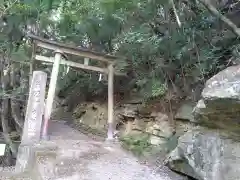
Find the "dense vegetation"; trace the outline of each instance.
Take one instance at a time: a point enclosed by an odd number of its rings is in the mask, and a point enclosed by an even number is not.
[[[2,129],[4,140],[10,145],[12,154],[16,155],[17,149],[14,142],[13,134],[20,134],[23,126],[25,109],[28,92],[29,69],[32,47],[31,41],[25,35],[30,32],[45,38],[55,40],[98,51],[124,57],[118,61],[116,67],[119,71],[128,72],[129,80],[122,87],[128,91],[134,88],[147,99],[164,95],[167,91],[171,90],[179,96],[187,96],[197,84],[201,84],[209,77],[228,66],[238,63],[239,53],[239,31],[237,27],[240,22],[238,18],[238,1],[223,1],[213,0],[209,1],[215,6],[209,6],[208,1],[200,0],[85,0],[0,0],[0,36],[1,114]],[[98,82],[98,73],[88,73],[84,71],[76,71],[72,69],[66,73],[62,67],[59,82],[59,91],[66,91],[78,83],[82,93],[100,93],[106,86],[102,82]],[[49,72],[52,66],[38,65],[38,68]],[[220,12],[225,16],[219,16]]]

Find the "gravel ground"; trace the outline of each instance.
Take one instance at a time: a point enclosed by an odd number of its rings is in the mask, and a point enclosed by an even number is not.
[[[78,159],[80,163],[75,166],[80,170],[81,168],[81,173],[75,172],[77,173],[72,176],[73,180],[77,177],[82,180],[149,180],[147,179],[156,180],[184,180],[185,178],[171,171],[166,167],[162,167],[159,169],[157,169],[142,163],[135,157],[131,154],[122,149],[118,143],[104,142],[91,139],[86,135],[80,133],[76,130],[62,123],[52,122],[51,127],[52,137],[59,140],[57,144],[61,145],[61,159],[63,156],[71,159],[74,151],[74,159],[77,160]],[[73,147],[71,153],[63,150],[68,147]],[[81,139],[81,142],[77,143],[79,141],[72,141],[72,144],[67,144],[71,142],[67,139],[72,139],[77,140]],[[64,138],[63,140],[62,134],[64,134]],[[64,140],[65,138],[68,142],[68,143]]]

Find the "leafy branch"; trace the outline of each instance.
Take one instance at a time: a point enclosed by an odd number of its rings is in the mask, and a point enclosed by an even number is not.
[[[1,11],[3,12],[0,12],[0,18],[2,18],[7,12],[8,11],[19,1],[17,0],[16,0],[13,2],[5,8]],[[5,3],[4,2],[4,4],[5,4]]]

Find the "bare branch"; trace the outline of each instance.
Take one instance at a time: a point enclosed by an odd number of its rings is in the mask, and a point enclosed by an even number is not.
[[[235,35],[240,36],[240,28],[239,28],[229,19],[223,15],[211,4],[210,4],[208,0],[198,0],[199,2],[205,6],[205,8],[209,10],[209,12],[218,18],[224,23],[228,26],[228,27]]]
[[[169,0],[169,1],[172,6],[174,14],[176,18],[177,23],[180,29],[181,25],[181,22],[179,17],[177,13],[176,7],[173,0]]]

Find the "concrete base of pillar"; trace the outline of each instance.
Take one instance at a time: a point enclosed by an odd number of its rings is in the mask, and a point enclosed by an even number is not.
[[[108,140],[114,140],[115,139],[114,136],[114,132],[113,123],[109,123],[108,126],[107,139]]]
[[[29,171],[31,170],[34,164],[34,148],[30,145],[20,145],[18,151],[17,159],[16,163],[15,168],[16,173],[19,173]]]

